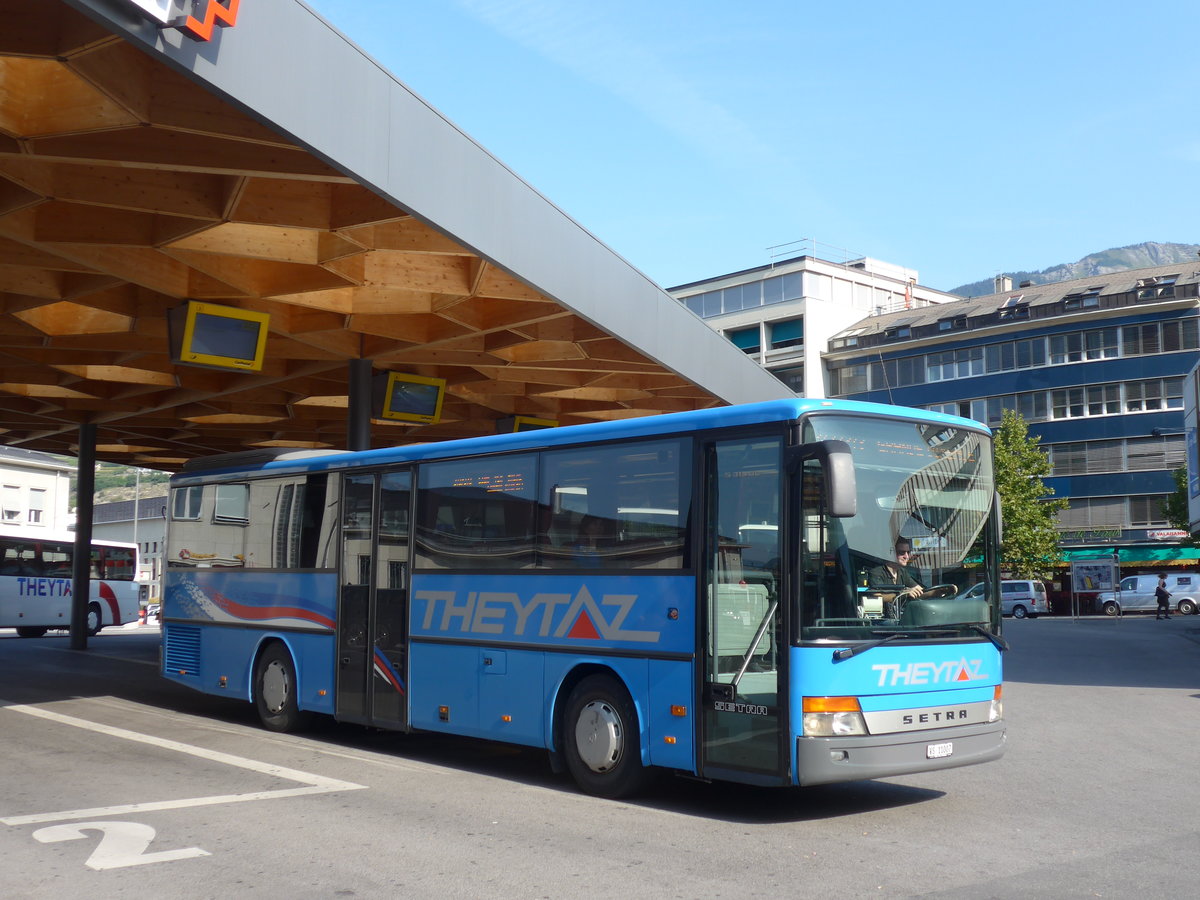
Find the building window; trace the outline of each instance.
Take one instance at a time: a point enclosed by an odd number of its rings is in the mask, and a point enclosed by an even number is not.
[[[769,370],[777,379],[794,392],[802,395],[804,391],[804,374],[802,366],[787,369]]]
[[[756,325],[749,328],[745,328],[728,331],[726,335],[731,342],[740,349],[747,353],[758,353],[761,348],[760,326]]]
[[[172,492],[172,520],[196,520],[200,519],[203,487],[198,486],[176,488]]]
[[[1008,297],[998,309],[999,319],[1002,321],[1029,318],[1028,304],[1021,293]]]
[[[1119,385],[1114,384],[1088,386],[1087,390],[1088,410],[1088,416],[1112,415],[1119,414],[1121,410]]]
[[[1092,360],[1114,358],[1118,356],[1118,330],[1114,328],[1105,328],[1084,333],[1085,351],[1085,359]]]
[[[1090,287],[1083,291],[1067,294],[1063,299],[1064,310],[1073,310],[1098,307],[1101,287]]]
[[[28,524],[44,524],[43,518],[44,514],[46,493],[45,489],[31,488],[29,498]]]
[[[1165,495],[1150,495],[1148,496],[1134,496],[1129,498],[1129,521],[1131,527],[1155,527],[1168,524],[1163,509],[1163,504],[1166,499]]]
[[[870,389],[868,378],[868,365],[863,364],[859,365],[847,366],[835,371],[837,375],[837,394],[849,394],[865,392]]]
[[[1052,365],[1083,361],[1083,334],[1079,332],[1050,336],[1050,359]]]
[[[769,325],[770,333],[770,348],[775,349],[803,346],[803,319],[796,319],[774,322]]]
[[[22,518],[21,489],[18,485],[4,485],[0,495],[0,514],[4,522],[19,522]]]
[[[1139,279],[1136,285],[1136,297],[1138,301],[1147,301],[1172,298],[1175,294],[1175,284],[1179,275],[1170,275]]]
[[[983,374],[984,372],[983,351],[982,347],[957,350],[955,354],[956,375],[960,378],[970,377]]]
[[[239,524],[246,524],[249,520],[249,486],[245,484],[234,484],[224,485],[218,484],[216,489],[213,521],[218,523]]]

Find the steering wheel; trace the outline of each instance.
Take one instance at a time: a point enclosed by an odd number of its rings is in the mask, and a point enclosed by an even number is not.
[[[922,594],[920,599],[935,599],[953,596],[959,592],[959,588],[953,584],[939,584],[926,589]]]

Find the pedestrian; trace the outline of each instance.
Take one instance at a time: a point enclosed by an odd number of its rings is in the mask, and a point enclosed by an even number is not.
[[[1155,595],[1157,603],[1156,620],[1162,618],[1170,618],[1170,602],[1171,593],[1167,590],[1166,583],[1165,574],[1159,572],[1157,586],[1155,590]]]

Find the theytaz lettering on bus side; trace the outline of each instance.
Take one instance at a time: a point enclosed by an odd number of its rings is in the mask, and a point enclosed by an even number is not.
[[[637,594],[603,594],[598,602],[584,586],[574,596],[564,593],[537,593],[525,601],[517,593],[500,591],[470,591],[460,602],[458,592],[451,590],[416,590],[413,597],[427,602],[421,627],[425,630],[450,631],[456,622],[460,633],[586,639],[657,643],[661,634],[657,631],[627,630],[623,626],[637,599]],[[511,631],[506,625],[512,620]]]
[[[17,583],[18,595],[23,596],[72,596],[72,581],[68,579],[30,577],[18,576],[16,579]]]

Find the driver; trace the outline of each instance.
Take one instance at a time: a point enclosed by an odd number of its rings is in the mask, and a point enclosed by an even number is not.
[[[890,600],[918,598],[924,595],[926,589],[915,579],[909,567],[910,561],[914,556],[911,543],[907,538],[901,537],[896,540],[894,549],[896,562],[888,563],[872,568],[868,574],[869,584],[872,589],[879,590],[891,595]]]

